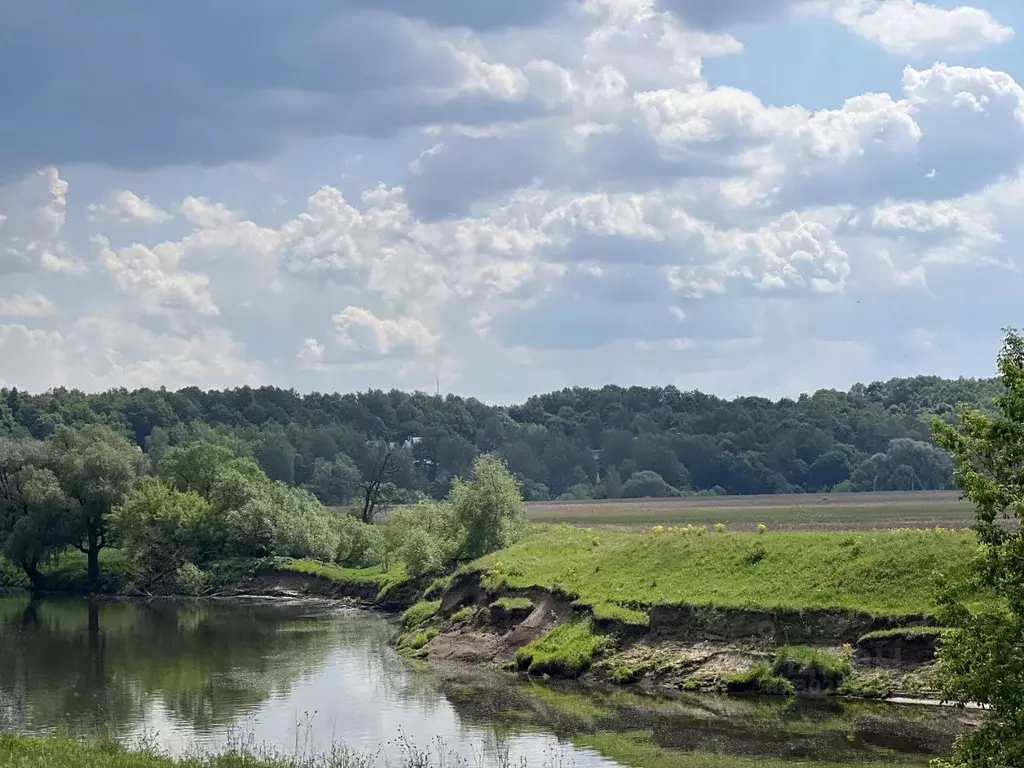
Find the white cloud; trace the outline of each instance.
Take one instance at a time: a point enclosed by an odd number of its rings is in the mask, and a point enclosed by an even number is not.
[[[180,269],[181,249],[177,243],[162,243],[152,248],[136,243],[122,249],[114,249],[105,237],[99,236],[94,241],[99,253],[100,262],[123,292],[129,294],[145,313],[154,313],[183,306],[203,315],[216,315],[220,313],[209,291],[209,278],[203,274],[186,272]]]
[[[878,44],[890,53],[918,57],[939,53],[961,53],[977,51],[1013,40],[1014,28],[999,23],[988,10],[966,6],[948,9],[914,0],[847,0],[836,12],[836,19],[859,35]]]
[[[68,185],[55,168],[44,168],[28,175],[23,180],[0,188],[0,273],[29,272],[40,269],[52,272],[80,273],[83,269],[81,262],[70,254],[62,237],[67,215],[68,197]]]
[[[153,224],[164,222],[171,218],[170,214],[150,202],[149,198],[140,197],[129,190],[121,190],[110,193],[102,202],[88,205],[87,210],[92,220],[99,221],[106,219],[122,222],[137,222]]]
[[[265,379],[261,364],[245,360],[245,350],[221,329],[208,329],[188,336],[153,333],[133,324],[109,318],[83,317],[65,331],[46,332],[21,325],[0,325],[0,386],[14,386],[31,391],[42,391],[54,386],[76,387],[91,391],[115,387],[170,387],[199,386],[211,388],[263,383]]]
[[[7,297],[0,297],[0,316],[9,317],[16,317],[35,318],[51,316],[56,314],[56,308],[50,299],[36,291],[30,291],[23,294],[17,294]]]
[[[314,338],[306,338],[300,346],[297,355],[301,370],[321,372],[327,369],[324,363],[325,351],[325,346],[319,342]]]
[[[395,319],[382,319],[367,309],[350,306],[333,317],[333,327],[336,339],[345,350],[366,351],[379,355],[424,355],[433,352],[439,340],[438,335],[427,328],[416,319],[409,317],[399,317]]]

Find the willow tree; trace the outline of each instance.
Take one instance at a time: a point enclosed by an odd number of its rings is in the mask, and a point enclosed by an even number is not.
[[[984,727],[959,739],[950,765],[974,768],[999,768],[1024,765],[1024,529],[1007,521],[1024,522],[1024,339],[1016,331],[1008,330],[998,360],[1003,390],[997,399],[995,412],[991,415],[966,407],[959,409],[957,425],[935,422],[935,440],[950,452],[955,462],[954,480],[976,507],[975,529],[980,541],[980,553],[969,578],[968,592],[989,594],[993,599],[982,606],[968,604],[951,592],[945,599],[945,621],[952,629],[944,638],[940,654],[940,670],[945,693],[953,702],[985,704]]]
[[[61,428],[46,440],[46,464],[56,476],[63,496],[63,510],[68,522],[68,543],[87,555],[87,578],[94,582],[99,576],[99,552],[111,544],[109,521],[111,510],[124,501],[146,468],[146,460],[140,450],[125,437],[105,426],[89,425],[77,429]]]

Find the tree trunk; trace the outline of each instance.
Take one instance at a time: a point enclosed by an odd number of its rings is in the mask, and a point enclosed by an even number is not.
[[[90,539],[87,555],[87,578],[91,586],[98,581],[100,573],[99,564],[99,555],[100,547],[96,541]]]
[[[33,589],[41,589],[43,585],[43,576],[38,568],[38,564],[34,562],[23,563],[23,569]]]

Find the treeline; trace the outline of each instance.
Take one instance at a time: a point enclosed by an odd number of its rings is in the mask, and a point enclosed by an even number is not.
[[[512,543],[525,526],[525,515],[517,481],[496,455],[477,456],[465,480],[456,478],[444,501],[424,501],[393,510],[383,523],[374,524],[385,503],[377,495],[364,507],[330,510],[306,490],[272,480],[253,459],[236,455],[227,447],[199,442],[171,449],[156,463],[116,430],[100,424],[61,428],[43,440],[0,437],[0,555],[24,572],[34,589],[47,586],[43,566],[52,566],[74,548],[86,554],[88,586],[97,588],[101,572],[100,552],[113,547],[130,560],[132,586],[139,589],[200,595],[208,585],[208,568],[227,561],[272,558],[310,559],[354,567],[379,566],[385,573],[401,561],[412,578],[438,573]],[[377,443],[377,479],[367,484],[379,495],[393,451],[388,444]]]
[[[855,386],[847,392],[829,390],[779,401],[750,397],[728,400],[672,387],[571,389],[535,397],[512,407],[489,406],[470,398],[377,391],[354,394],[302,394],[271,387],[213,391],[115,390],[93,395],[61,388],[38,396],[11,389],[0,390],[0,435],[44,439],[63,426],[106,425],[127,435],[157,464],[176,447],[202,442],[223,446],[238,456],[251,457],[271,480],[308,489],[327,505],[404,503],[424,496],[439,499],[449,493],[453,478],[466,475],[477,455],[494,452],[507,462],[529,500],[661,496],[697,493],[743,494],[883,490],[939,490],[951,487],[951,465],[946,454],[932,443],[930,423],[935,416],[950,417],[959,402],[990,410],[998,390],[997,381],[919,377]],[[379,467],[381,443],[391,447],[383,477]]]

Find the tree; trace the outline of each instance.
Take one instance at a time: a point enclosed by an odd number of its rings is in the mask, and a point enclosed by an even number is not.
[[[516,480],[503,460],[492,454],[479,456],[474,462],[470,481],[456,480],[449,496],[449,501],[454,509],[455,521],[462,533],[460,555],[466,559],[473,559],[512,544],[521,531],[526,521],[525,510]]]
[[[362,506],[361,518],[366,525],[372,523],[375,516],[389,505],[402,502],[405,496],[395,481],[408,475],[410,468],[409,453],[390,442],[380,440],[367,445],[361,456],[360,467],[362,478],[361,488]]]
[[[11,440],[0,437],[0,551],[12,562],[24,570],[32,586],[37,589],[44,585],[40,565],[57,554],[67,545],[69,537],[69,521],[64,511],[66,507],[64,496],[56,476],[44,465],[44,445],[33,440]]]
[[[671,486],[656,472],[644,470],[634,473],[622,488],[622,498],[665,498],[679,495],[677,490]]]
[[[214,536],[210,506],[207,500],[194,491],[182,492],[154,478],[143,478],[122,504],[112,510],[110,526],[120,545],[129,552],[147,583],[156,583],[174,576],[179,568],[188,563],[202,563],[211,553]]]
[[[331,506],[343,506],[348,504],[359,495],[362,479],[358,468],[348,455],[340,454],[332,461],[321,458],[316,459],[309,488],[323,504]]]
[[[192,444],[184,448],[173,449],[159,465],[159,476],[181,492],[193,491],[206,498],[210,498],[215,479],[222,468],[235,458],[231,450],[225,447],[208,443],[201,442]]]
[[[292,444],[282,435],[271,435],[263,440],[256,448],[256,457],[258,462],[263,470],[271,480],[291,484],[295,482],[295,465],[296,451]]]
[[[47,440],[45,462],[56,476],[65,499],[64,513],[71,519],[70,544],[87,555],[87,577],[93,583],[99,578],[99,552],[110,544],[108,525],[111,509],[123,502],[145,469],[145,458],[139,448],[110,428],[97,425],[90,425],[75,429],[62,427]]]
[[[998,768],[1024,765],[1024,613],[1024,528],[1001,524],[1009,515],[1024,522],[1024,338],[1011,329],[1007,332],[998,360],[1003,389],[996,401],[996,412],[990,415],[969,407],[961,407],[957,426],[936,420],[934,427],[936,442],[948,450],[955,463],[954,480],[976,507],[976,530],[982,547],[966,586],[969,591],[984,591],[996,598],[995,604],[980,608],[966,603],[960,590],[951,589],[944,599],[945,622],[952,630],[944,637],[940,652],[942,682],[946,696],[959,703],[975,702],[986,706],[983,727],[959,739],[950,765],[983,768]]]

